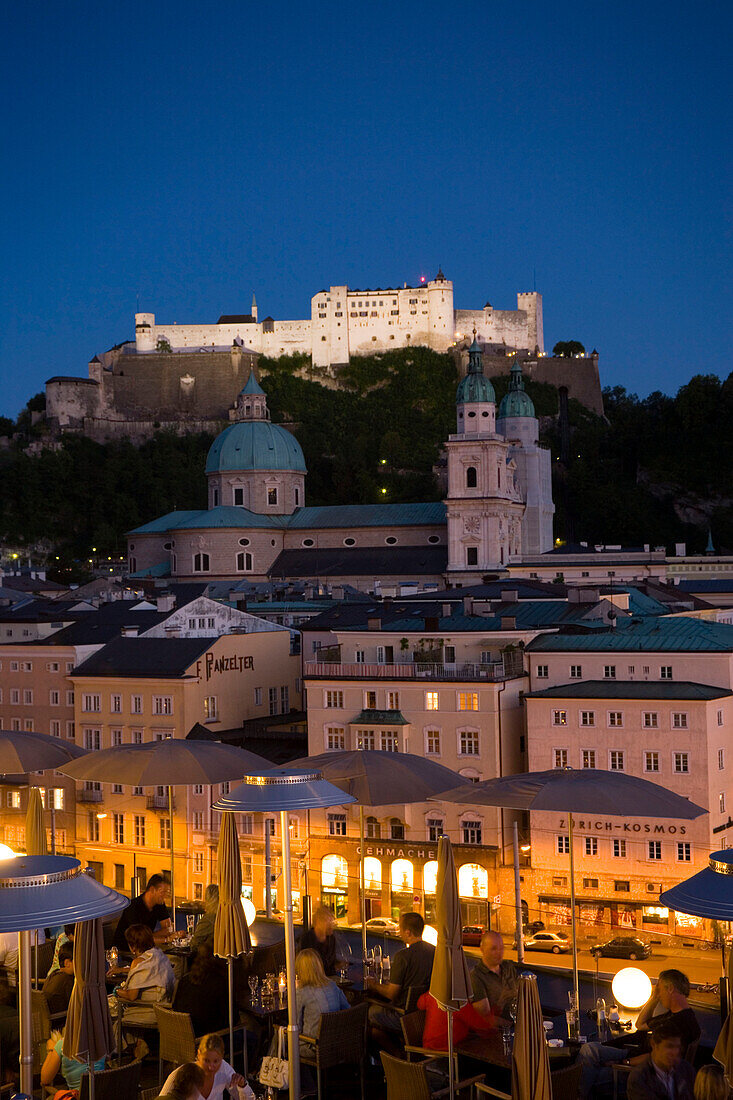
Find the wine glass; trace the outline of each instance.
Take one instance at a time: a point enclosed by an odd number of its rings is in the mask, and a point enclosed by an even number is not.
[[[513,1023],[516,1024],[516,1022],[518,1007],[517,999],[515,998],[510,1001],[508,1005],[508,1009],[509,1015]]]
[[[253,1002],[257,1002],[257,995],[259,983],[259,978],[255,975],[250,975],[248,979],[249,989],[250,987],[251,998]]]
[[[112,947],[106,951],[106,960],[111,970],[117,967],[119,959],[118,949],[116,947]]]

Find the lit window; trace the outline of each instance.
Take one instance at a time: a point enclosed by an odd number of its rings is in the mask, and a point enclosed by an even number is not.
[[[268,505],[272,506],[277,505],[278,501],[278,493],[276,488],[269,488],[267,492],[267,499]]]
[[[326,731],[326,746],[328,750],[341,750],[345,749],[345,732],[343,727],[328,727]]]
[[[586,769],[592,769],[596,768],[596,750],[590,749],[584,749],[582,752],[582,766]]]
[[[568,764],[568,750],[564,748],[556,748],[553,750],[554,754],[554,768],[565,768]]]
[[[376,746],[375,734],[375,730],[357,730],[357,749],[374,750]]]
[[[393,730],[382,730],[380,737],[380,747],[382,751],[391,752],[399,752],[398,736],[398,732]]]
[[[608,715],[608,726],[614,728],[619,728],[623,726],[623,716],[622,712],[611,711]]]
[[[479,711],[479,699],[478,692],[459,692],[458,701],[459,702],[458,709],[462,711]]]
[[[400,706],[400,696],[398,691],[387,691],[387,710],[399,710]]]
[[[437,711],[439,708],[439,699],[437,691],[427,691],[425,694],[425,710],[433,710]]]
[[[567,725],[567,712],[563,710],[554,710],[553,713],[553,725],[558,726],[563,726]]]
[[[218,719],[218,698],[215,696],[209,696],[204,699],[204,711],[205,721],[214,721]]]

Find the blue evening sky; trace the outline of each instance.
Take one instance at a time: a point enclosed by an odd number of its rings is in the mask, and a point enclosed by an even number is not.
[[[600,352],[603,383],[672,393],[695,372],[729,373],[731,317],[730,253],[731,5],[724,0],[628,2],[408,2],[255,4],[244,2],[38,0],[5,6],[2,42],[4,165],[0,178],[4,272],[0,302],[0,413],[13,416],[52,374],[84,374],[93,354],[134,335],[134,311],[154,311],[161,322],[214,322],[221,312],[247,312],[254,289],[262,316],[309,317],[309,296],[331,283],[362,287],[413,282],[442,268],[453,281],[458,308],[516,308],[516,291],[537,288],[544,296],[546,346],[574,337]]]

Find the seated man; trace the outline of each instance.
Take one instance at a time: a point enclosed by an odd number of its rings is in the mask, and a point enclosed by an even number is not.
[[[70,942],[73,946],[73,942],[75,931],[75,924],[65,924],[61,933],[57,936],[55,946],[53,960],[46,977],[50,977],[53,972],[60,970],[59,954],[61,947],[65,944]]]
[[[472,984],[475,1010],[483,1017],[508,1017],[510,1003],[516,1000],[518,991],[518,973],[516,964],[509,960],[504,960],[504,943],[500,933],[488,930],[483,933],[480,944],[482,959],[472,971]]]
[[[311,928],[302,935],[300,943],[300,950],[311,949],[315,950],[319,955],[323,964],[324,971],[327,976],[335,974],[337,969],[337,943],[335,934],[336,920],[333,911],[326,907],[320,907],[315,911]]]
[[[621,1045],[615,1046],[595,1042],[584,1044],[579,1051],[578,1062],[583,1067],[579,1092],[580,1097],[584,1100],[592,1095],[593,1089],[598,1084],[610,1083],[612,1079],[611,1063],[641,1064],[646,1058],[646,1054],[633,1053],[625,1047],[638,1049],[646,1047],[649,1035],[661,1027],[670,1025],[679,1038],[683,1057],[689,1045],[699,1039],[700,1031],[699,1024],[687,1001],[690,986],[686,975],[675,969],[661,971],[652,995],[637,1017],[635,1033],[624,1036]]]
[[[170,913],[165,903],[168,887],[161,874],[154,874],[148,881],[144,892],[133,899],[120,916],[114,936],[114,945],[119,952],[128,954],[128,945],[125,936],[126,930],[134,925],[142,924],[149,928],[153,935],[155,945],[159,946],[181,934],[174,931]]]
[[[692,1066],[681,1057],[681,1039],[673,1020],[667,1020],[651,1032],[651,1053],[644,1056],[642,1062],[633,1069],[629,1076],[627,1087],[627,1100],[693,1100],[693,1093],[695,1072]]]
[[[200,917],[197,923],[192,937],[190,946],[193,953],[202,947],[206,947],[213,951],[214,927],[219,905],[219,888],[217,884],[207,884],[204,896],[204,912]]]
[[[45,979],[42,989],[43,996],[46,1000],[50,1014],[65,1012],[68,1007],[74,983],[73,946],[71,942],[67,942],[59,949],[59,969],[55,970]]]
[[[392,1050],[396,1049],[395,1038],[401,1034],[401,1016],[395,1009],[404,1009],[407,1003],[408,991],[412,988],[418,995],[429,990],[435,948],[423,940],[424,920],[419,913],[407,912],[400,915],[400,937],[406,946],[392,958],[390,982],[380,984],[373,979],[368,983],[368,989],[386,999],[390,1005],[371,1004],[368,1012],[373,1036],[380,1045]]]

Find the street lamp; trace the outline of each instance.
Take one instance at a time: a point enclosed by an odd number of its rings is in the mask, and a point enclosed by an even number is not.
[[[244,777],[244,782],[214,804],[213,809],[220,812],[280,812],[281,826],[285,921],[286,970],[287,974],[289,1089],[290,1100],[300,1100],[300,1066],[295,981],[295,946],[290,855],[289,815],[293,810],[323,808],[355,802],[355,798],[325,780],[319,771],[297,771],[289,772],[272,770]]]

